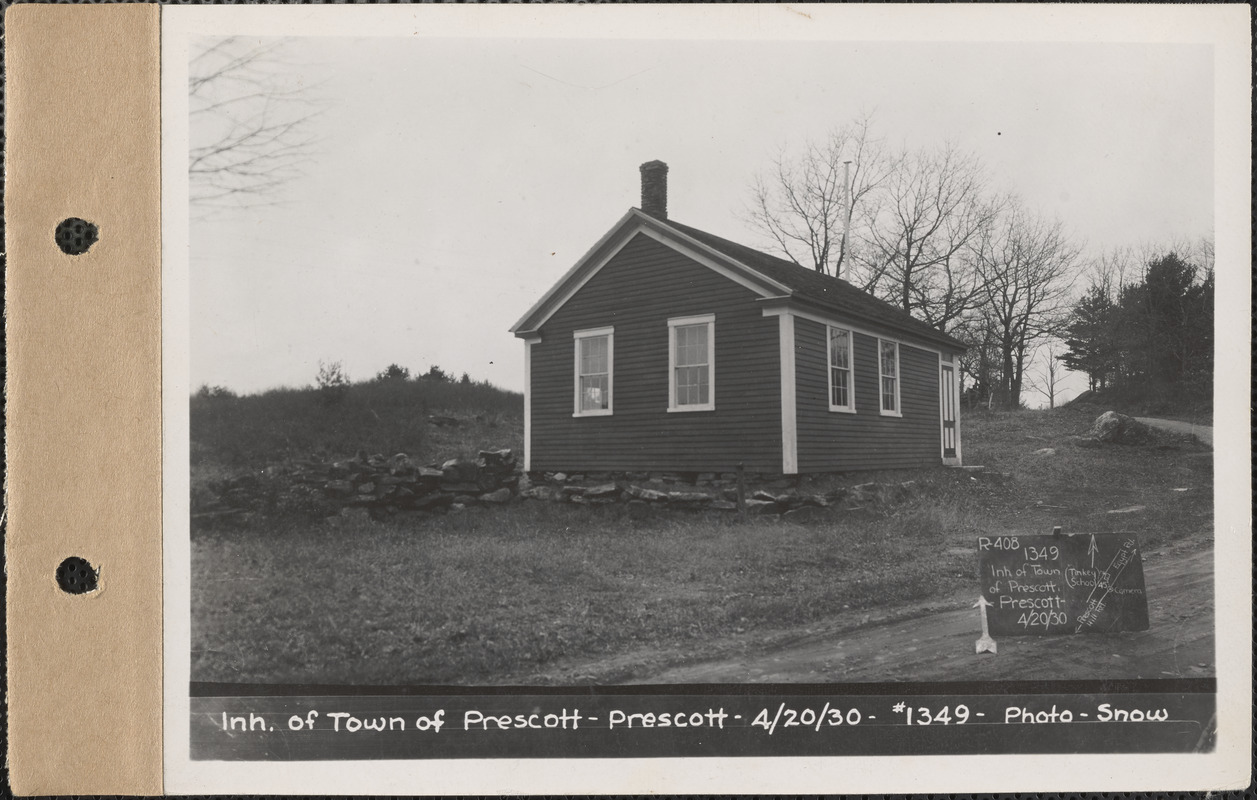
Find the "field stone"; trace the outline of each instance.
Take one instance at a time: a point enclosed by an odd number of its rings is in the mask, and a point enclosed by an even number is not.
[[[554,487],[543,485],[535,486],[520,492],[520,497],[545,501],[562,501],[564,497],[563,493]]]
[[[763,515],[778,513],[779,509],[777,503],[771,501],[755,499],[748,499],[746,503],[747,510],[748,514]]]
[[[1042,448],[1033,452],[1034,455],[1041,456],[1053,456],[1056,454],[1056,450],[1053,448],[1047,447],[1049,448]]]
[[[493,450],[481,450],[478,454],[479,458],[489,466],[502,466],[509,467],[514,465],[515,459],[513,451],[508,448]]]
[[[712,500],[711,496],[705,493],[697,492],[672,491],[667,493],[667,497],[670,502],[679,503],[693,503],[706,502]]]
[[[348,495],[353,493],[353,484],[346,480],[333,480],[327,482],[324,487],[325,491],[330,495]]]
[[[475,461],[464,459],[450,459],[442,464],[441,468],[444,478],[451,483],[475,483],[478,477],[479,468]]]
[[[729,500],[721,500],[713,500],[709,505],[710,508],[717,510],[732,511],[736,511],[738,507],[736,502]]]
[[[390,459],[389,468],[395,474],[398,472],[407,471],[413,468],[413,464],[406,453],[397,453]]]
[[[483,502],[498,504],[509,502],[511,498],[511,491],[507,488],[503,488],[481,495],[479,499]]]
[[[361,495],[373,494],[376,489],[376,484],[373,482],[367,482],[357,486],[357,492]]]
[[[772,503],[784,503],[789,501],[789,495],[785,494],[778,495],[764,490],[758,490],[751,495],[751,499],[759,501],[764,501]]]
[[[1109,410],[1096,419],[1087,436],[1101,442],[1123,444],[1146,444],[1154,439],[1151,429],[1147,426],[1131,417]]]
[[[585,497],[591,498],[599,498],[614,497],[619,491],[617,485],[612,482],[586,488],[583,493]]]
[[[662,501],[668,499],[668,494],[664,492],[632,485],[626,489],[626,493],[631,497],[642,500],[649,501]]]

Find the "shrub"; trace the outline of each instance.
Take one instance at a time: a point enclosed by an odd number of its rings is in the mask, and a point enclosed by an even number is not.
[[[218,400],[233,399],[237,397],[235,393],[226,387],[219,385],[211,386],[207,384],[203,384],[197,391],[193,397],[204,400]]]
[[[396,364],[390,364],[386,369],[377,374],[375,379],[377,382],[394,381],[406,381],[410,379],[410,374],[408,368],[402,367]]]
[[[328,406],[338,405],[342,403],[348,393],[350,382],[342,367],[341,362],[326,362],[320,361],[316,382],[322,404]]]

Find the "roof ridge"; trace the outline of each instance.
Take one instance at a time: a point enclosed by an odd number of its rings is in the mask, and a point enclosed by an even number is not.
[[[807,268],[800,264],[699,229],[669,219],[662,222],[708,246],[723,252],[726,256],[745,262],[746,268],[763,273],[767,277],[789,286],[797,297],[815,302],[868,321],[875,321],[889,312],[898,318],[890,321],[892,328],[908,328],[907,332],[936,341],[963,348],[963,343],[943,331],[842,278]],[[785,273],[773,275],[774,270]],[[828,296],[831,292],[837,296]]]

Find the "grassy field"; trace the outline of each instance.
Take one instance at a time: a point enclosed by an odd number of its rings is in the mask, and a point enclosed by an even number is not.
[[[360,450],[391,455],[399,451],[436,460],[464,454],[484,446],[521,447],[523,396],[483,382],[416,380],[373,380],[346,386],[333,395],[315,388],[281,389],[239,397],[204,389],[191,398],[190,423],[192,465],[231,470],[264,467],[282,460],[316,455],[328,458],[350,457]],[[450,424],[433,425],[429,419],[434,416],[446,417]],[[455,416],[445,409],[460,409]]]
[[[601,659],[630,666],[597,671],[598,682],[631,679],[634,653],[649,652],[671,664],[705,657],[719,641],[761,646],[797,626],[864,616],[888,608],[908,609],[976,587],[975,537],[998,532],[1047,533],[1057,524],[1067,532],[1136,531],[1145,549],[1174,540],[1211,536],[1212,478],[1210,455],[1185,442],[1157,448],[1078,448],[1068,440],[1088,429],[1094,416],[1088,411],[1062,410],[968,415],[964,420],[965,461],[989,468],[981,473],[944,469],[855,474],[810,480],[802,488],[815,491],[873,480],[916,481],[910,498],[851,511],[832,511],[807,525],[757,517],[742,522],[722,512],[680,512],[617,504],[591,507],[528,501],[423,519],[262,522],[193,530],[192,674],[194,681],[507,684],[581,681],[571,665]],[[1141,504],[1142,511],[1107,513]]]

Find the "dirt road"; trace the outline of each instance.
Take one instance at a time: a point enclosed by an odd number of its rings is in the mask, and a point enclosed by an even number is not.
[[[1135,417],[1136,420],[1152,427],[1176,433],[1192,435],[1206,445],[1212,447],[1213,441],[1213,427],[1201,425],[1183,421]]]
[[[633,683],[716,683],[977,680],[1205,677],[1215,676],[1214,645],[1213,549],[1210,541],[1195,537],[1144,553],[1144,568],[1151,626],[1146,632],[998,638],[998,655],[975,655],[974,644],[980,633],[977,611],[971,607],[976,597],[954,597],[928,612],[905,618],[911,611],[890,612],[886,621],[871,620],[848,630],[811,628],[792,641],[779,641],[770,648],[733,654],[726,657],[635,676]]]

